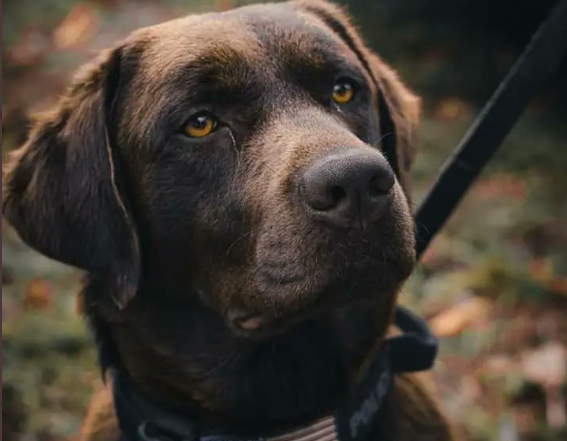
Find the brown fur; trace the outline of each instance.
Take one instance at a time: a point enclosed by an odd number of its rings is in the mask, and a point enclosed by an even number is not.
[[[386,332],[400,286],[409,275],[415,260],[413,223],[408,202],[408,172],[415,154],[419,101],[401,82],[395,72],[366,47],[344,13],[337,7],[323,1],[294,1],[282,4],[251,6],[226,13],[192,16],[137,31],[83,70],[55,111],[38,121],[26,145],[12,158],[3,185],[3,212],[25,241],[46,255],[88,271],[81,306],[96,333],[103,369],[122,366],[145,393],[161,400],[198,405],[205,422],[220,422],[239,430],[253,426],[259,432],[286,424],[302,424],[338,406],[367,359]],[[396,136],[398,157],[387,159],[398,164],[401,173],[389,194],[388,215],[368,227],[341,229],[316,222],[305,209],[298,189],[305,170],[318,160],[346,150],[381,158],[382,137]],[[449,428],[431,398],[416,378],[398,377],[392,400],[396,441],[450,440]],[[107,388],[96,395],[86,420],[81,439],[92,441],[117,439],[116,423]],[[191,114],[203,110],[218,116],[218,130],[203,139],[186,138],[181,129]],[[346,76],[359,87],[354,101],[339,108],[328,100],[334,82]],[[241,310],[262,318],[262,326],[252,331],[238,327],[232,317]]]

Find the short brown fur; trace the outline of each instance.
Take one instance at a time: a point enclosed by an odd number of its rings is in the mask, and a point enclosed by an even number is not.
[[[252,6],[225,13],[188,17],[137,31],[84,69],[56,110],[37,122],[27,143],[11,160],[3,184],[3,213],[27,243],[51,257],[87,271],[81,308],[96,333],[103,369],[123,368],[147,395],[171,402],[191,402],[202,410],[203,421],[233,426],[236,430],[253,426],[260,432],[309,421],[336,408],[387,331],[400,287],[409,275],[415,260],[413,223],[409,208],[409,170],[415,155],[420,100],[403,85],[395,72],[365,45],[341,8],[324,1],[294,1],[282,4]],[[296,196],[303,171],[316,161],[347,149],[368,155],[380,153],[383,137],[396,136],[398,173],[386,217],[369,227],[342,230],[312,221]],[[446,441],[453,439],[448,425],[432,398],[416,376],[400,376],[391,397],[394,441]],[[108,387],[95,394],[80,437],[85,441],[118,441],[119,435]],[[202,140],[188,139],[180,131],[188,117],[203,108],[223,121],[215,132]],[[341,109],[329,102],[328,94],[337,76],[352,76],[359,88],[356,101]],[[231,314],[242,309],[260,315],[266,326],[250,333],[236,326]],[[271,280],[292,275],[300,279],[287,284]]]

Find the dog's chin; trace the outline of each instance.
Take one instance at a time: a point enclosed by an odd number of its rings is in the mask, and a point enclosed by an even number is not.
[[[284,333],[298,323],[315,316],[320,310],[318,305],[325,294],[321,292],[309,292],[308,285],[303,278],[291,276],[284,281],[263,284],[259,289],[256,298],[265,298],[260,307],[238,308],[231,309],[227,312],[225,320],[231,332],[237,337],[252,340],[266,340]],[[278,303],[272,303],[275,299],[279,299]],[[294,299],[294,301],[287,301],[283,299]]]
[[[314,265],[310,268],[289,260],[285,262],[263,259],[260,264],[251,269],[253,282],[246,287],[247,295],[233,300],[224,313],[224,321],[235,337],[253,340],[264,340],[286,332],[305,321],[336,314],[341,309],[363,303],[370,304],[383,301],[396,293],[402,283],[410,274],[415,262],[415,257],[412,244],[405,244],[394,248],[397,252],[368,254],[346,264],[338,262],[333,265]]]
[[[359,274],[351,279],[335,280],[323,282],[316,278],[303,278],[296,275],[283,276],[274,281],[269,278],[263,278],[258,290],[256,298],[266,299],[260,307],[238,308],[230,309],[225,315],[225,321],[233,335],[239,338],[259,341],[266,340],[290,331],[295,327],[310,320],[317,320],[358,303],[375,303],[381,301],[382,295],[375,295],[380,292],[384,293],[379,287],[379,281],[360,285],[360,280],[365,278]],[[346,290],[345,286],[359,286],[355,291]]]

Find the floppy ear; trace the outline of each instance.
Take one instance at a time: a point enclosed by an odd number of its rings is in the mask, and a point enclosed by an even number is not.
[[[299,0],[291,3],[298,5],[300,9],[315,16],[340,37],[356,55],[367,70],[374,83],[375,95],[374,103],[377,110],[381,131],[381,144],[384,153],[397,174],[399,180],[405,191],[409,196],[409,171],[414,159],[417,148],[417,140],[416,133],[420,116],[421,100],[408,89],[400,80],[396,72],[367,47],[347,16],[339,6],[324,1],[316,0]],[[389,136],[393,132],[396,136]]]
[[[116,304],[122,309],[136,292],[140,270],[140,255],[137,234],[120,183],[116,153],[111,149],[107,127],[107,121],[120,77],[120,48],[104,53],[92,64],[86,66],[76,79],[65,97],[61,99],[55,111],[43,117],[34,127],[26,144],[14,154],[9,163],[3,181],[3,214],[25,242],[42,253],[59,261],[79,267],[107,280]]]

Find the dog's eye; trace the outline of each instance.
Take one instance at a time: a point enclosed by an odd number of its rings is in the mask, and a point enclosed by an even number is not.
[[[194,138],[199,138],[204,137],[210,134],[215,129],[217,125],[217,121],[214,117],[207,113],[199,113],[192,116],[187,122],[184,127],[184,131],[187,136]]]
[[[340,80],[333,86],[332,97],[333,101],[338,104],[345,104],[349,102],[353,99],[355,94],[355,90],[353,84],[346,80]]]

